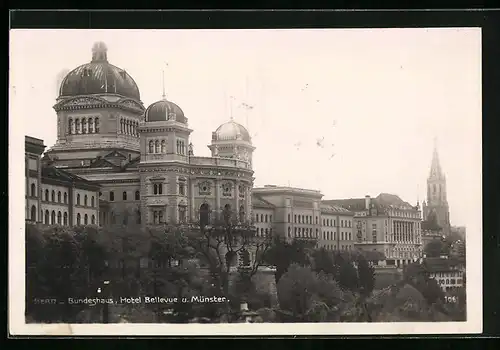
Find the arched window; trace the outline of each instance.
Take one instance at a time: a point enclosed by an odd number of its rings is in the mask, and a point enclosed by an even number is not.
[[[57,216],[57,224],[61,225],[62,221],[61,223],[62,218],[62,214],[59,210]]]
[[[154,153],[154,143],[153,141],[149,141],[149,153]]]
[[[64,196],[64,203],[67,204],[67,194],[65,191]]]
[[[92,215],[91,220],[91,224],[94,225],[96,224],[95,219],[95,215]]]
[[[207,203],[203,203],[200,207],[199,211],[200,219],[200,226],[203,227],[204,227],[210,223],[210,208],[208,204]]]
[[[94,133],[94,125],[93,120],[94,119],[90,118],[88,120],[88,132],[90,133]]]
[[[48,225],[50,224],[50,214],[48,210],[46,210],[45,213],[45,224]]]
[[[88,197],[86,194],[84,197],[84,206],[87,206],[88,204]]]
[[[82,134],[86,134],[87,132],[87,122],[86,118],[82,118]]]
[[[166,153],[166,144],[165,140],[162,140],[161,143],[161,153]]]
[[[73,132],[73,128],[74,126],[73,121],[70,117],[68,120],[68,130],[67,132],[70,136]]]
[[[56,224],[56,215],[55,211],[52,211],[51,214],[51,224]]]
[[[257,224],[259,221],[259,214],[256,214],[255,221]]]
[[[53,189],[51,192],[51,201],[54,202],[55,202],[55,192]]]
[[[36,206],[34,205],[32,205],[31,210],[31,221],[36,222],[36,212],[37,214]]]
[[[260,216],[260,222],[264,222],[264,216],[262,213]]]
[[[122,119],[120,119],[120,133],[122,133],[123,135],[124,131],[124,120]]]
[[[95,133],[99,133],[99,118],[96,117],[95,120]]]
[[[162,195],[160,194],[162,194],[163,184],[159,183],[161,184],[158,184],[158,194]]]
[[[156,194],[154,195],[158,194],[158,184],[154,184],[153,187],[153,194]]]
[[[291,237],[291,228],[289,225],[288,230],[288,237]]]
[[[66,211],[63,216],[63,223],[66,227],[68,224],[68,215]]]
[[[316,215],[316,226],[318,223],[318,217]]]
[[[268,228],[265,228],[265,236],[267,237],[269,235]]]
[[[162,224],[163,222],[163,211],[159,211],[158,216],[158,220],[159,224]]]
[[[75,120],[75,134],[80,134],[81,132],[80,125],[80,121],[77,117]]]
[[[84,225],[88,225],[88,216],[86,213],[84,216]]]
[[[266,213],[265,217],[265,221],[263,221],[267,223],[268,221],[268,216]]]
[[[77,203],[75,204],[80,205],[80,194],[77,194]]]
[[[155,153],[160,153],[160,143],[157,139],[155,142]]]
[[[290,213],[289,215],[288,213],[288,223],[290,223],[291,217]]]
[[[62,198],[61,197],[61,193],[62,192],[58,191],[58,196],[57,194],[58,202],[59,203],[61,203]]]
[[[110,197],[109,195],[110,201],[114,201],[114,192],[112,191],[110,191]]]
[[[140,191],[135,191],[135,200],[140,200]]]
[[[127,193],[125,190],[122,195],[122,198],[125,202],[127,199]]]
[[[232,210],[230,204],[226,204],[224,207],[223,212],[223,218],[225,223],[228,224],[230,223],[232,215]]]
[[[239,211],[239,219],[240,223],[243,223],[245,220],[245,215],[244,206],[242,206],[244,205],[240,206]]]
[[[32,183],[31,186],[31,197],[36,197],[36,187],[34,183]]]
[[[91,207],[95,207],[95,200],[94,196],[91,196]]]
[[[81,223],[81,215],[79,212],[77,215],[77,225],[80,225]]]
[[[181,223],[185,223],[186,221],[186,207],[182,205],[180,205],[178,206],[179,222]]]

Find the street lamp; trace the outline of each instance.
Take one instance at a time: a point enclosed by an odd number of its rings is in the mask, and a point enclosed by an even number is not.
[[[103,323],[109,323],[109,309],[108,300],[107,300],[109,296],[109,287],[110,281],[108,280],[104,280],[103,283],[103,287],[97,289],[97,293],[100,294],[102,293],[105,300],[104,299],[103,310],[103,316],[102,314]]]

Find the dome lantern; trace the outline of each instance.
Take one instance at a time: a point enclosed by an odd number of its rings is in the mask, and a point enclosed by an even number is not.
[[[92,62],[107,62],[107,47],[105,43],[103,42],[95,42],[92,48]]]

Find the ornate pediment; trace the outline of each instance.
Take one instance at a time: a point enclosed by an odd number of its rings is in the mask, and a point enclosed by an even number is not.
[[[167,204],[166,199],[160,198],[148,198],[147,200],[147,204],[150,206],[166,206]]]
[[[133,100],[129,99],[123,99],[117,102],[117,103],[123,106],[130,108],[137,109],[143,111],[144,109],[144,107],[140,104]]]
[[[105,104],[108,102],[104,100],[99,98],[93,97],[76,97],[74,98],[68,99],[61,101],[54,106],[54,109],[58,110],[68,108],[72,108],[81,106],[84,107],[95,106]]]
[[[110,153],[105,156],[104,158],[116,158],[127,159],[127,157],[119,152],[118,151],[114,151]]]

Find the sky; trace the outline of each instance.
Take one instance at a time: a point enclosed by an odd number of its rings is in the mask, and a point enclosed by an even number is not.
[[[256,186],[271,184],[322,190],[325,199],[358,198],[367,195],[374,197],[382,192],[396,194],[411,204],[425,199],[433,147],[436,138],[442,168],[446,175],[451,224],[480,227],[482,198],[481,171],[481,32],[476,28],[446,28],[434,29],[416,28],[410,29],[291,30],[12,30],[10,46],[10,121],[19,124],[25,135],[43,139],[48,147],[56,142],[56,114],[53,108],[62,74],[90,61],[93,42],[102,41],[107,45],[109,62],[127,71],[137,82],[145,107],[161,98],[163,74],[167,98],[181,106],[194,132],[190,135],[196,156],[208,156],[212,131],[231,117],[249,129],[255,149],[253,158]],[[250,111],[242,108],[243,102],[254,107]],[[23,142],[22,133],[20,138],[8,142]]]

